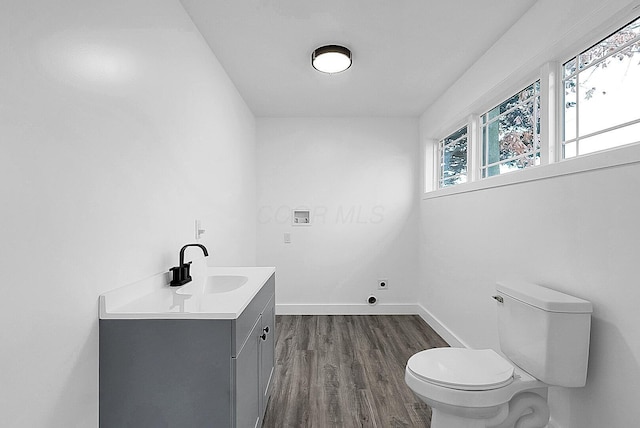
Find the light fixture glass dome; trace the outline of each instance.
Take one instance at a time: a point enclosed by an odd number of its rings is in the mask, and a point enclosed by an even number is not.
[[[312,54],[312,64],[315,69],[322,72],[332,74],[344,71],[350,67],[352,63],[351,51],[343,46],[333,45],[328,45],[317,48]]]

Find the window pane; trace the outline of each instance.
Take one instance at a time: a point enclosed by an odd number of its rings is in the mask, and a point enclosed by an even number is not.
[[[638,48],[630,46],[603,62],[587,68],[579,73],[580,90],[579,127],[579,135],[584,135],[637,119],[640,115],[640,108],[638,104],[638,95],[640,95],[640,53],[638,53],[639,43]]]
[[[579,153],[580,155],[608,149],[632,143],[640,142],[640,123],[635,123],[637,124],[627,126],[611,131],[581,140],[579,142]]]
[[[576,70],[576,63],[577,59],[575,57],[570,60],[564,64],[563,69],[563,78],[565,78],[569,76],[575,72]]]
[[[457,174],[466,173],[467,169],[467,138],[465,136],[453,144],[446,146],[443,151],[443,178],[449,177]]]
[[[439,187],[445,187],[461,183],[466,182],[467,166],[467,149],[468,145],[467,136],[467,127],[465,126],[440,141],[439,148],[440,167],[439,176]]]
[[[489,111],[482,116],[483,164],[483,177],[493,176],[512,169],[520,169],[535,164],[521,159],[524,154],[539,151],[540,143],[540,119],[539,114],[540,106],[539,88],[541,84],[537,81]]]
[[[496,175],[500,175],[506,173],[518,170],[523,169],[530,166],[539,165],[540,163],[540,152],[536,152],[526,156],[516,159],[511,160],[483,169],[483,177],[488,177]]]
[[[576,96],[577,78],[575,77],[565,81],[564,86],[564,141],[570,140],[576,138]]]
[[[615,51],[618,48],[640,36],[640,19],[636,20],[582,53],[579,57],[580,65],[581,70],[596,61]],[[619,54],[614,55],[616,58]]]
[[[575,157],[577,154],[577,142],[572,142],[564,145],[563,148],[564,149],[563,158],[567,159],[568,158]]]
[[[453,185],[467,182],[467,178],[465,174],[464,176],[459,176],[447,178],[443,180],[442,181],[440,187],[446,187],[451,186]]]
[[[519,94],[520,96],[521,101],[524,101],[537,95],[538,95],[540,88],[540,83],[541,82],[537,81],[533,83],[533,84],[526,88]]]
[[[494,121],[483,127],[483,165],[488,165],[500,161],[499,138],[499,121]],[[498,116],[499,108],[495,108],[484,115],[488,121]]]
[[[575,70],[576,62],[575,58],[564,64],[564,117],[563,142],[577,140],[575,144],[564,144],[563,157],[567,158],[636,142],[640,139],[633,131],[638,132],[638,127],[633,123],[640,120],[640,109],[638,105],[638,94],[640,94],[640,17],[615,33],[578,55],[578,74],[568,79],[569,74]]]
[[[539,139],[537,135],[539,128],[539,118],[535,115],[533,101],[525,105],[521,105],[512,110],[484,128],[483,133],[485,140],[485,165],[515,157],[536,149],[539,147]]]
[[[457,131],[447,137],[443,140],[443,144],[445,145],[449,144],[454,141],[459,139],[462,137],[466,137],[467,133],[467,127],[463,127]]]
[[[519,104],[524,102],[535,95],[537,95],[539,91],[539,80],[529,86],[518,93],[512,96],[491,110],[486,114],[490,116],[486,119],[491,121],[491,118],[503,113]]]

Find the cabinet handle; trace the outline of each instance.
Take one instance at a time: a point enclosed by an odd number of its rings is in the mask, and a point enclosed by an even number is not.
[[[269,327],[267,326],[263,328],[263,332],[265,333],[269,333]]]
[[[263,341],[266,340],[267,336],[266,333],[263,333],[263,334],[259,336]]]

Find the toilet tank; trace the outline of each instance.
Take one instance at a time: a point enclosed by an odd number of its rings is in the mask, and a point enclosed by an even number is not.
[[[590,327],[592,304],[588,301],[534,284],[521,281],[504,281],[497,283],[496,287],[499,339],[502,352],[514,363],[536,378],[550,385],[569,387],[585,386],[589,351]]]

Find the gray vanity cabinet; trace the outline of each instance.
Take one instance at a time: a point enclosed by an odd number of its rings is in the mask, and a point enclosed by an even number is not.
[[[249,335],[249,338],[235,359],[235,383],[236,389],[234,394],[236,399],[235,409],[236,427],[259,427],[259,423],[261,419],[260,407],[259,380],[259,370],[260,364],[259,355],[261,323],[261,317],[259,317],[253,329]]]
[[[236,389],[234,396],[236,398],[235,407],[236,427],[261,427],[271,388],[271,380],[274,372],[275,340],[275,315],[274,311],[275,295],[266,293],[262,295],[259,294],[239,318],[237,324],[237,335],[240,348],[234,360],[235,367],[234,372],[236,377],[233,383]],[[247,325],[247,321],[254,319],[258,307],[262,308],[251,329],[250,333],[246,335],[246,341],[241,344],[241,338],[245,338],[243,327]],[[263,301],[268,298],[267,303]]]
[[[263,335],[261,335],[260,348],[260,355],[259,359],[260,363],[259,389],[260,393],[260,407],[262,410],[262,417],[264,415],[270,394],[272,380],[275,369],[274,365],[275,357],[275,307],[274,302],[275,296],[272,296],[270,301],[267,305],[262,315]]]
[[[274,307],[275,277],[273,274],[237,319],[101,319],[99,329],[99,419],[101,428],[206,428],[255,428],[261,425],[269,396],[274,365]]]

